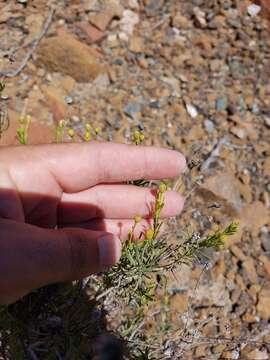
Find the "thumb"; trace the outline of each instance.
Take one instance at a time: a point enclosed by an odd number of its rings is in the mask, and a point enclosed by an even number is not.
[[[112,234],[100,231],[93,231],[85,229],[75,228],[67,228],[56,230],[42,228],[9,220],[0,219],[0,303],[8,303],[15,301],[32,290],[45,285],[53,283],[70,281],[79,279],[94,273],[106,270],[119,260],[121,252],[121,244],[119,239]]]

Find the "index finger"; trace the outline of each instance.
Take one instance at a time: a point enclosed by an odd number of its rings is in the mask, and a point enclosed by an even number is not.
[[[178,152],[161,148],[109,143],[94,143],[90,144],[68,144],[61,147],[56,145],[51,157],[47,157],[47,162],[65,192],[74,192],[83,190],[100,183],[110,183],[144,179],[148,180],[169,178],[177,176],[183,171],[186,165],[185,158]]]
[[[183,155],[176,151],[154,147],[139,146],[111,143],[82,143],[58,144],[35,146],[28,146],[23,149],[29,151],[32,159],[35,159],[49,170],[61,187],[64,192],[76,192],[81,191],[100,183],[110,183],[144,179],[148,180],[153,179],[165,179],[178,176],[184,169],[186,165],[185,159]]]

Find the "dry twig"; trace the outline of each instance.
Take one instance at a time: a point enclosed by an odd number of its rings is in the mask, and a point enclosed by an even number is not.
[[[32,56],[35,50],[43,37],[47,32],[51,24],[53,17],[53,15],[55,10],[53,7],[50,11],[48,16],[41,31],[31,45],[31,47],[29,51],[25,56],[21,63],[20,64],[15,70],[11,71],[6,71],[0,72],[0,77],[4,77],[11,78],[16,77],[25,67]]]

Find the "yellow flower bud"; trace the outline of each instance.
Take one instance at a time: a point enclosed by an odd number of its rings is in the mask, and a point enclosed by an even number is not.
[[[136,224],[140,223],[142,219],[140,215],[136,215],[134,218],[134,220]]]
[[[86,131],[84,136],[84,140],[86,141],[90,141],[91,139],[91,135],[89,131]]]
[[[60,129],[61,128],[64,128],[65,126],[65,120],[60,120],[58,125]]]
[[[75,135],[75,133],[73,129],[68,129],[68,133],[69,137],[73,138]]]
[[[137,130],[135,130],[133,134],[134,140],[137,140],[135,141],[140,140],[140,132]]]
[[[159,186],[159,192],[161,193],[165,193],[167,189],[167,187],[165,183],[161,183]]]
[[[20,116],[19,119],[20,124],[23,125],[25,122],[25,117],[24,116]]]
[[[145,236],[146,240],[152,240],[154,235],[154,230],[151,228],[147,230]]]
[[[88,132],[92,131],[91,130],[91,124],[90,123],[86,123],[85,126],[85,130]]]
[[[100,128],[98,127],[96,127],[95,130],[96,135],[100,133]]]

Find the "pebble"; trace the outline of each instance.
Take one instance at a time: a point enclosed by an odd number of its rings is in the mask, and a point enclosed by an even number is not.
[[[204,122],[204,126],[207,133],[212,133],[214,131],[215,127],[214,123],[211,120],[207,119]]]
[[[73,98],[70,96],[66,96],[65,98],[65,102],[69,105],[71,105],[73,102]]]
[[[138,14],[131,10],[127,10],[129,9],[123,11],[123,16],[120,22],[120,27],[122,31],[128,35],[132,35],[134,31],[135,25],[137,25],[139,22],[139,18]]]
[[[231,129],[231,133],[235,134],[234,135],[240,139],[245,139],[247,135],[247,133],[245,129],[237,127],[234,127]]]
[[[160,109],[161,107],[160,101],[158,100],[154,100],[150,101],[150,105],[149,103],[150,108],[156,109]]]
[[[1,100],[7,101],[9,98],[9,96],[5,94],[2,94],[1,96]]]
[[[257,16],[260,12],[261,10],[261,6],[254,4],[252,4],[248,6],[247,9],[248,14],[252,17],[253,17]]]
[[[186,107],[187,111],[189,115],[193,118],[196,118],[198,116],[198,112],[195,106],[191,104],[188,104],[187,102]]]
[[[141,111],[141,103],[137,102],[129,102],[123,109],[124,113],[132,119],[136,119],[136,115]]]
[[[270,118],[268,117],[267,116],[264,120],[265,125],[270,128]]]
[[[222,111],[226,110],[227,106],[227,97],[225,96],[219,96],[216,100],[216,109],[218,112],[222,112]]]
[[[71,118],[72,122],[77,123],[79,123],[81,121],[79,117],[75,115],[71,116]]]

